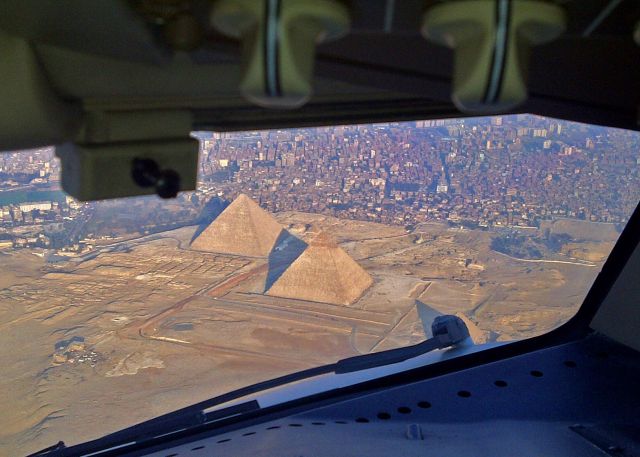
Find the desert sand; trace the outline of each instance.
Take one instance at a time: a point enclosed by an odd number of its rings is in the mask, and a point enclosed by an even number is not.
[[[25,250],[3,253],[0,298],[0,358],[0,407],[9,413],[0,418],[0,455],[23,455],[63,440],[69,445],[97,437],[175,409],[259,381],[351,356],[418,343],[426,336],[416,308],[418,301],[434,314],[457,313],[469,323],[478,342],[527,338],[549,331],[574,315],[607,255],[571,257],[585,247],[576,241],[569,251],[536,261],[511,257],[490,250],[492,231],[454,229],[442,224],[423,224],[408,232],[403,228],[288,211],[274,217],[288,232],[286,246],[276,254],[290,264],[322,230],[372,279],[358,296],[341,304],[324,302],[319,297],[289,298],[264,294],[282,273],[267,256],[225,254],[192,249],[190,245],[197,228],[189,227],[113,244],[89,255],[51,264]],[[592,251],[610,249],[612,240],[591,239],[584,241]]]

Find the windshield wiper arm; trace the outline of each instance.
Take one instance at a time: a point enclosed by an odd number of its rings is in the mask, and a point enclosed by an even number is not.
[[[250,395],[295,382],[329,373],[342,374],[398,363],[434,350],[450,347],[458,344],[469,337],[469,332],[464,322],[456,316],[450,315],[436,316],[431,325],[431,332],[433,337],[415,345],[377,353],[361,355],[340,360],[335,363],[305,370],[265,381],[230,392],[155,418],[91,441],[67,448],[62,441],[55,445],[42,450],[28,457],[80,455],[90,452],[97,454],[125,443],[139,443],[155,437],[189,429],[248,412],[259,410],[261,405],[255,400],[246,402],[206,413],[207,409]]]
[[[452,315],[443,315],[435,318],[432,324],[431,329],[433,337],[413,346],[395,349],[382,352],[362,355],[340,360],[335,365],[334,371],[336,374],[347,373],[398,363],[434,350],[441,349],[456,345],[463,341],[470,336],[468,329],[463,321],[459,317]]]

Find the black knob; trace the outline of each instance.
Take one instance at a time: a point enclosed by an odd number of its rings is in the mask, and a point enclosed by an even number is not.
[[[151,159],[141,159],[137,158],[133,160],[132,178],[140,187],[148,187],[155,186],[158,178],[159,168],[157,163]]]
[[[160,171],[156,185],[156,191],[158,195],[162,198],[175,198],[177,195],[180,188],[180,177],[178,173],[170,169]]]
[[[170,169],[161,170],[157,163],[153,159],[141,158],[137,158],[133,160],[132,169],[132,178],[136,184],[142,187],[155,187],[157,195],[163,198],[175,198],[180,188],[180,177],[178,173]]]

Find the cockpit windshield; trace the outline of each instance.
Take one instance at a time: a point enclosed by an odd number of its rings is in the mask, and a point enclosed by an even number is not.
[[[350,357],[414,345],[428,339],[431,320],[443,314],[456,315],[466,323],[475,344],[524,339],[550,331],[574,316],[640,198],[640,134],[530,115],[508,116],[228,133],[194,132],[201,142],[198,191],[182,193],[172,201],[148,197],[81,203],[60,191],[59,163],[52,148],[9,152],[0,156],[0,385],[0,454],[17,455],[32,452],[61,440],[70,446],[243,386]]]

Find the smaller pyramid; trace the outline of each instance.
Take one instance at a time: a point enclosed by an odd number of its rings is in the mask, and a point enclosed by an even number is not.
[[[345,305],[353,304],[373,283],[373,279],[363,268],[332,240],[324,233],[320,233],[307,247],[302,253],[282,274],[267,291],[267,295],[318,302]]]
[[[455,315],[463,321],[467,327],[471,338],[474,344],[485,344],[491,340],[491,332],[484,330],[480,329],[467,315],[461,312],[456,312]]]
[[[284,230],[280,224],[266,211],[245,194],[240,194],[216,219],[195,238],[191,244],[192,249],[204,251],[246,256],[261,257],[268,256],[276,244]]]

